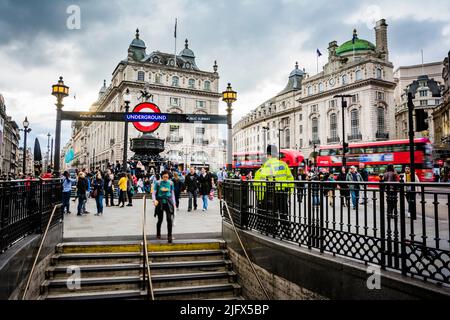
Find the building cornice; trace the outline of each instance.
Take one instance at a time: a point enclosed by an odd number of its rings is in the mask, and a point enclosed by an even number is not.
[[[330,95],[334,95],[351,90],[357,89],[366,86],[375,85],[386,88],[391,89],[395,88],[396,84],[397,83],[389,81],[378,79],[371,78],[369,79],[363,80],[337,88],[312,95],[298,99],[297,101],[301,103],[305,103],[326,97]]]
[[[165,71],[186,73],[201,76],[205,76],[210,77],[215,79],[219,79],[219,77],[218,73],[214,72],[203,71],[201,70],[187,69],[160,64],[156,64],[147,62],[145,62],[127,61],[129,62],[124,63],[129,66],[138,68],[145,67],[150,67],[156,69],[164,69]]]

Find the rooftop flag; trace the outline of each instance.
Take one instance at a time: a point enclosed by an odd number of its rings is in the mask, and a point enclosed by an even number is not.
[[[176,39],[177,35],[177,19],[176,17],[174,32],[174,36]]]
[[[322,54],[318,48],[317,50],[316,53],[317,51],[317,55],[319,58]]]

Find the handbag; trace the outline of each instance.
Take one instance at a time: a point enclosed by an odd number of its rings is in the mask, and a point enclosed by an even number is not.
[[[210,198],[208,199],[212,201],[214,198],[214,190],[213,188],[210,192],[208,197]]]
[[[98,190],[97,189],[93,189],[95,190],[92,190],[90,194],[91,198],[96,198],[98,194]]]

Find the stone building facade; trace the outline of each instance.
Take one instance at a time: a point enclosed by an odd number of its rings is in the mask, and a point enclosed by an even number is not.
[[[16,122],[11,117],[7,115],[6,110],[6,104],[4,99],[2,95],[0,95],[0,175],[19,174],[22,170],[21,162],[19,164],[19,151],[20,133],[19,128]]]
[[[320,73],[312,76],[296,67],[289,77],[289,81],[299,82],[269,100],[245,116],[234,127],[233,143],[235,152],[250,151],[258,145],[260,150],[264,141],[264,134],[268,134],[264,142],[278,144],[278,134],[281,134],[281,147],[300,150],[310,161],[314,159],[313,146],[342,144],[342,115],[341,100],[333,97],[337,95],[351,95],[352,98],[347,99],[348,107],[344,110],[345,140],[350,143],[383,140],[395,138],[394,107],[394,92],[393,65],[389,60],[387,29],[387,22],[383,19],[377,22],[375,29],[376,45],[366,40],[359,39],[355,29],[352,39],[339,46],[336,41],[330,42],[328,48],[328,62]],[[268,123],[268,130],[262,129],[262,122]]]
[[[196,64],[194,52],[189,48],[188,40],[185,41],[185,48],[177,55],[154,51],[148,54],[146,46],[137,29],[136,34],[129,47],[127,58],[119,62],[112,74],[112,80],[108,87],[105,80],[103,86],[100,90],[98,100],[91,106],[90,111],[109,112],[124,112],[125,104],[122,96],[128,88],[132,97],[130,105],[130,112],[136,104],[145,101],[141,93],[145,90],[152,95],[147,101],[155,103],[163,113],[204,114],[218,114],[220,97],[218,67],[215,61],[211,72],[200,70]],[[180,165],[207,165],[214,169],[223,165],[223,144],[220,143],[218,125],[204,124],[177,124],[162,124],[154,134],[160,138],[164,139],[166,149],[162,155]],[[78,127],[73,127],[72,139],[76,158],[79,153],[79,164],[88,167],[106,167],[108,163],[122,162],[123,148],[124,124],[116,122],[84,122]],[[128,139],[137,138],[140,134],[130,122],[128,130]],[[133,152],[128,149],[128,158],[132,158]]]
[[[443,66],[442,62],[434,62],[421,65],[403,66],[395,70],[394,75],[394,80],[397,85],[395,89],[395,110],[396,134],[398,139],[408,139],[408,119],[407,96],[407,91],[411,88],[414,94],[413,102],[416,108],[424,109],[428,114],[428,120],[429,128],[426,132],[416,133],[416,137],[428,137],[434,144],[434,125],[432,115],[433,111],[441,103],[441,93],[443,85],[442,74],[442,70]]]

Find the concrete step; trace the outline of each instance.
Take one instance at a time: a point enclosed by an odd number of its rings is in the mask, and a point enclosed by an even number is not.
[[[142,269],[142,263],[126,263],[104,264],[96,264],[61,265],[47,267],[46,274],[47,279],[63,279],[70,276],[67,272],[68,268],[76,267],[80,268],[81,277],[119,276],[131,275],[135,276],[139,275]],[[228,271],[232,269],[232,265],[230,260],[219,259],[221,260],[188,261],[164,262],[155,262],[150,264],[150,269],[152,274],[168,274],[213,271]]]
[[[80,287],[78,288],[69,289],[67,283],[67,279],[45,280],[41,287],[41,295],[50,294],[77,292],[81,292],[125,290],[139,290],[142,286],[142,276],[127,276],[99,277],[81,278],[79,283]],[[219,272],[202,272],[179,274],[172,274],[152,275],[152,285],[154,289],[164,288],[196,286],[226,284],[235,282],[236,278],[236,274],[231,271],[223,271]]]
[[[132,241],[104,241],[100,242],[69,242],[58,244],[56,248],[56,253],[96,253],[141,252],[142,250],[140,242]],[[164,251],[208,250],[217,250],[226,248],[226,244],[224,240],[210,239],[191,239],[187,240],[177,239],[170,244],[165,240],[150,240],[147,247],[149,252]]]
[[[39,298],[42,300],[91,300],[114,299],[143,299],[146,295],[145,291],[137,290],[114,290],[116,291],[92,292],[76,292],[61,294],[53,294],[45,296],[44,295]]]
[[[141,261],[142,257],[140,252],[112,252],[108,253],[72,253],[56,254],[52,257],[51,264],[53,265],[64,264],[62,265],[95,264],[100,263],[104,264],[109,263],[138,263]],[[195,250],[173,251],[161,251],[149,252],[149,258],[151,262],[176,261],[214,260],[223,259],[227,259],[228,255],[227,251],[222,249],[216,250]]]

